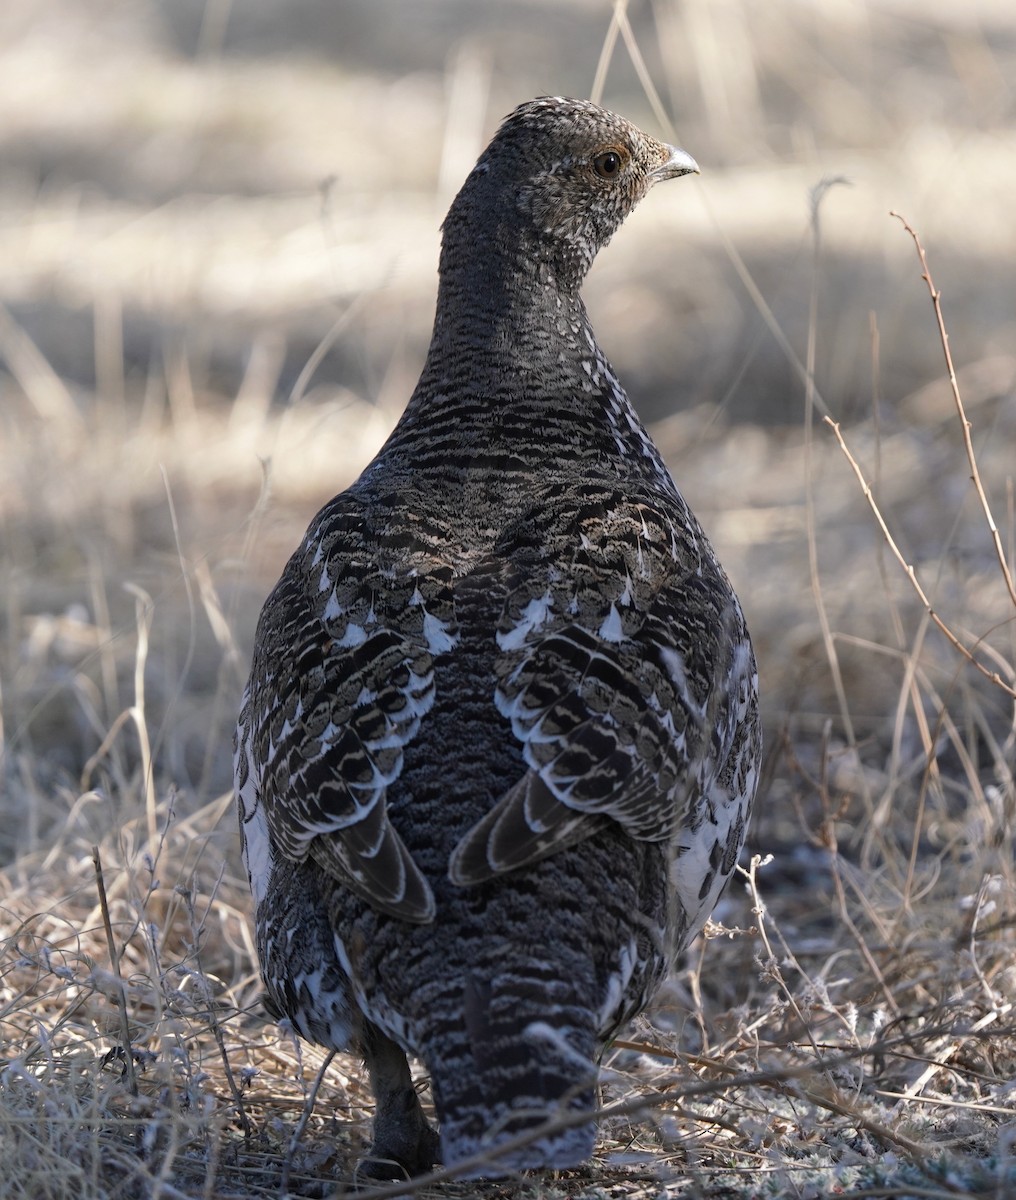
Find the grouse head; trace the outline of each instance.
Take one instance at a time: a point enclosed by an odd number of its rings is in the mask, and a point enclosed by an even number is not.
[[[518,106],[505,120],[472,171],[451,208],[444,224],[444,265],[455,263],[459,250],[474,255],[488,253],[495,261],[542,263],[550,268],[560,291],[576,291],[596,255],[655,182],[699,171],[695,160],[684,151],[653,139],[622,117],[588,101],[543,96]]]

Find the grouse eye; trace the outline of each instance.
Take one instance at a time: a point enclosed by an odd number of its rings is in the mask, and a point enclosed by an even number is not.
[[[593,160],[594,169],[601,178],[608,179],[616,178],[622,168],[622,157],[617,151],[609,150],[597,155]]]

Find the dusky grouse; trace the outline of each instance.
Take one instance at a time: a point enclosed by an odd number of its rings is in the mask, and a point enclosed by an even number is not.
[[[654,183],[698,171],[694,160],[591,102],[545,97],[521,105],[504,122],[457,195],[444,223],[434,338],[418,385],[389,440],[355,483],[320,510],[263,609],[236,738],[236,780],[244,855],[254,899],[258,952],[270,1010],[310,1040],[364,1056],[377,1104],[368,1172],[417,1173],[513,1142],[513,1148],[470,1173],[578,1165],[592,1154],[598,1056],[615,1029],[645,1007],[675,956],[702,927],[739,855],[758,775],[760,752],[756,665],[740,606],[709,544],[596,342],[578,289],[595,255]],[[405,1056],[421,1057],[430,1075],[441,1138],[424,1118]]]

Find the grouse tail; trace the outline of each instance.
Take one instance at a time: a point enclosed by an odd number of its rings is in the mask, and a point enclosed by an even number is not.
[[[599,1034],[594,1012],[577,1000],[581,988],[554,975],[540,973],[531,962],[523,973],[503,969],[494,975],[472,974],[430,1008],[429,1030],[420,1049],[430,1071],[445,1166],[476,1158],[476,1165],[466,1170],[464,1177],[495,1177],[515,1170],[545,1167],[563,1169],[584,1163],[593,1152],[596,1129],[593,1113],[596,1107]]]

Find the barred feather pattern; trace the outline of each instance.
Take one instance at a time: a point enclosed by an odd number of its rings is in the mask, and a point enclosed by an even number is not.
[[[269,1004],[307,1038],[365,1055],[378,1103],[371,1157],[375,1174],[425,1171],[437,1157],[453,1164],[531,1129],[532,1139],[475,1173],[579,1164],[593,1152],[594,1122],[554,1128],[553,1117],[595,1108],[597,1062],[605,1041],[648,1002],[675,957],[701,928],[738,859],[756,786],[761,750],[755,663],[741,608],[712,550],[595,340],[577,289],[595,253],[655,180],[694,170],[692,161],[593,104],[552,98],[526,104],[509,117],[465,184],[445,222],[435,334],[419,384],[390,440],[356,483],[320,511],[263,608],[236,737],[236,783],[244,854],[254,898],[258,949]],[[404,1056],[420,1056],[431,1074],[441,1145],[421,1112]],[[621,159],[617,180],[596,174],[608,151]]]

